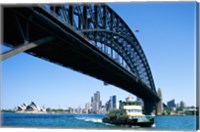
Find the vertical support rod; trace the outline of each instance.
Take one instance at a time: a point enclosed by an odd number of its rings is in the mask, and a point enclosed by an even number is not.
[[[16,15],[16,21],[21,35],[24,42],[25,44],[26,42],[26,38],[23,31],[22,27],[18,18],[17,17]]]
[[[113,19],[114,15],[112,11],[111,14],[111,21],[110,30],[113,31]]]
[[[113,24],[114,14],[115,13],[111,12],[111,29],[110,27],[111,31],[113,31]],[[113,34],[111,34],[111,48],[112,46],[113,44]],[[113,56],[113,49],[112,47],[111,49],[111,56]]]
[[[83,18],[84,16],[85,24],[83,26],[84,29],[87,29],[88,28],[88,24],[87,11],[87,5],[84,5],[83,10]]]
[[[106,24],[107,20],[106,22],[107,16],[107,7],[105,6],[103,6],[103,19],[104,21],[103,26],[105,30],[106,28]]]
[[[97,10],[97,6],[98,5],[94,4],[94,21],[93,25],[94,23],[94,28],[97,28],[98,26],[98,22],[96,21],[98,21],[97,17],[98,19]],[[97,38],[98,33],[96,31],[95,33],[95,41]],[[96,43],[96,47],[99,48],[97,44]]]
[[[81,20],[80,13],[78,16],[78,29],[81,30],[81,23],[82,25],[80,18]]]
[[[71,25],[74,26],[74,17],[73,19],[74,15],[74,9],[73,5],[69,5],[69,20]]]
[[[29,42],[29,23],[27,21],[26,26],[26,41]]]
[[[113,46],[114,42],[113,38],[113,34],[111,34],[111,57],[113,57]]]
[[[94,23],[94,27],[97,28],[98,26],[98,16],[97,9],[97,5],[95,3],[94,8],[94,16],[95,16],[94,20],[95,18]]]
[[[116,18],[116,25],[115,29],[116,27],[116,32],[120,31],[119,30],[119,18]]]

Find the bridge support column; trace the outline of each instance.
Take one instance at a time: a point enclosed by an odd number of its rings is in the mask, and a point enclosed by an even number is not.
[[[50,41],[53,40],[53,37],[45,37],[47,38],[43,38],[36,41],[30,43],[26,43],[19,46],[4,53],[0,55],[0,62],[5,60],[6,59],[11,57],[17,54],[28,50],[38,46],[45,43]]]
[[[154,110],[156,112],[156,103],[152,101],[153,102],[144,100],[144,114],[149,115],[151,115]],[[155,113],[155,114],[156,114],[157,113]]]

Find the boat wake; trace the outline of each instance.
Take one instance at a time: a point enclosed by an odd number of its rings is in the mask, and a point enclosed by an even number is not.
[[[110,126],[116,126],[116,125],[108,123],[105,123],[105,125]]]
[[[102,119],[95,118],[81,117],[76,117],[76,119],[85,121],[90,122],[98,123],[102,123]]]
[[[155,123],[154,125],[153,123],[152,127],[156,127]]]

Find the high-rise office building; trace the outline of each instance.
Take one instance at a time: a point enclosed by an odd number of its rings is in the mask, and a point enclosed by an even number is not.
[[[109,103],[110,105],[110,100],[108,100],[105,105],[105,108],[107,112],[108,112],[110,108]]]
[[[176,107],[175,103],[175,99],[171,100],[167,102],[167,107],[171,109],[174,109]]]
[[[92,112],[93,112],[95,108],[94,109],[95,104],[94,101],[94,97],[92,95],[91,100],[91,104]]]
[[[91,98],[91,104],[93,101],[93,95]]]
[[[116,107],[117,105],[117,99],[116,95],[113,95],[112,98],[112,108],[114,109],[118,108]]]
[[[117,99],[116,95],[110,96],[110,99],[106,102],[105,107],[105,108],[107,112],[112,109],[117,109],[118,107],[116,106],[120,104],[117,104]]]
[[[102,104],[102,101],[100,99],[99,107],[100,109],[103,105]]]
[[[102,104],[100,98],[100,93],[98,90],[95,94],[94,92],[94,97],[92,97],[91,102],[92,100],[91,104],[92,102],[92,111],[95,113],[99,113],[100,109]]]
[[[116,109],[119,109],[119,101],[117,101],[116,105]]]
[[[183,108],[181,109],[185,108],[186,104],[185,106],[185,102],[181,101],[180,102],[180,108]]]
[[[110,105],[109,110],[112,109],[113,109],[113,108],[112,95],[111,97],[110,95],[109,107]]]

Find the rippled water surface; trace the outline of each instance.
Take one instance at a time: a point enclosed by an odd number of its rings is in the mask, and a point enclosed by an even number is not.
[[[5,127],[27,127],[32,128],[30,127],[45,128],[79,128],[108,129],[125,129],[152,130],[196,130],[196,117],[194,116],[155,116],[155,122],[153,126],[149,128],[134,127],[122,126],[117,126],[105,123],[102,122],[102,118],[106,115],[92,114],[27,114],[7,113],[3,113],[2,116],[2,126]]]

